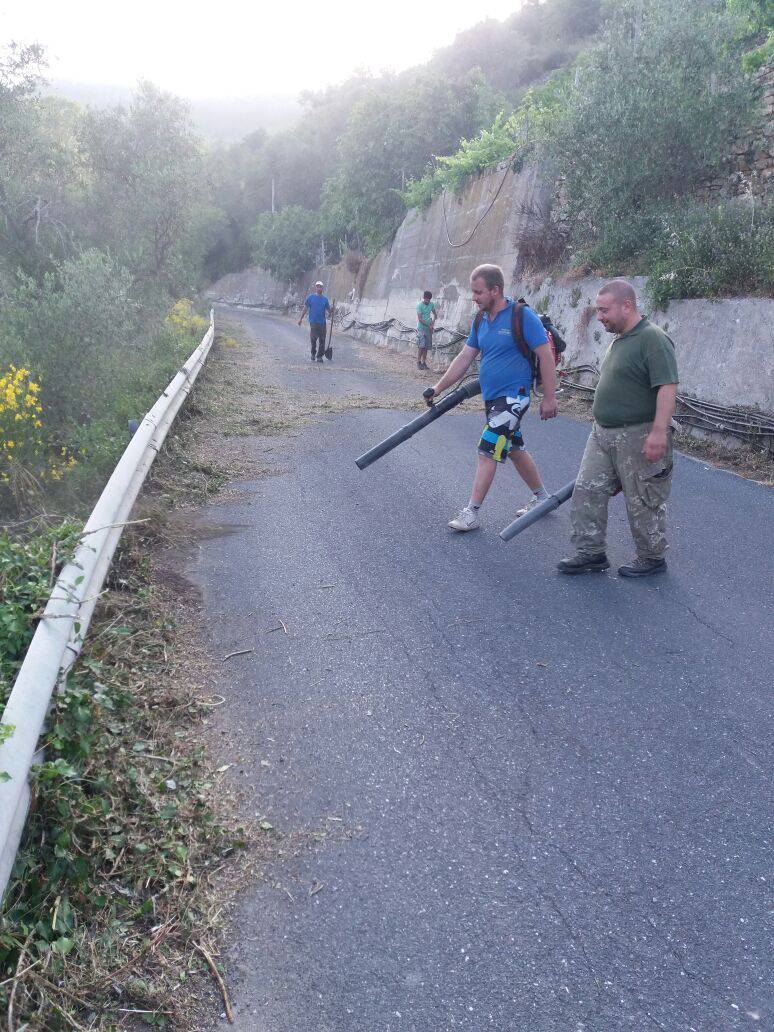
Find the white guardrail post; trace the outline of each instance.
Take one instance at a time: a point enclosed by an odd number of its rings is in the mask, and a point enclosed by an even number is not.
[[[211,311],[209,331],[140,424],[114,470],[86,524],[71,562],[62,570],[27,651],[0,721],[14,728],[12,736],[0,746],[0,767],[11,779],[0,785],[0,898],[4,894],[22,834],[30,802],[29,775],[54,690],[61,683],[80,652],[97,601],[119,539],[148,472],[180,408],[187,397],[211,349],[214,335],[214,315]]]

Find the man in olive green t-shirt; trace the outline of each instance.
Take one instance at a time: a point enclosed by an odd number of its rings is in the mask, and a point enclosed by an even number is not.
[[[596,299],[597,316],[607,331],[617,334],[603,360],[593,406],[594,425],[588,440],[573,493],[571,507],[572,539],[575,555],[558,563],[559,572],[570,574],[607,570],[609,565],[605,550],[608,502],[610,497],[622,490],[637,554],[633,562],[618,569],[623,577],[643,577],[666,570],[666,504],[672,481],[672,418],[674,414],[678,375],[673,342],[665,333],[637,311],[635,290],[626,280],[616,279],[604,284]]]

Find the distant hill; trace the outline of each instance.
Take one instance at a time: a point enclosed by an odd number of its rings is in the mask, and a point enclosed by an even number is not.
[[[288,128],[297,120],[302,110],[296,96],[258,96],[219,99],[188,100],[195,125],[204,137],[214,142],[233,143],[259,128],[272,132]],[[49,85],[48,92],[67,98],[81,104],[100,107],[128,103],[133,92],[131,88],[112,85],[101,85],[54,79]]]
[[[257,129],[264,129],[270,133],[290,128],[300,117],[302,109],[295,96],[264,96],[243,98],[200,100],[190,101],[192,116],[201,133],[208,139],[226,143],[236,142]]]

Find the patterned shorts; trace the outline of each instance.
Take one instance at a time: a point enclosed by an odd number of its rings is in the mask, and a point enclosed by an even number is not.
[[[517,397],[500,397],[484,403],[487,422],[478,445],[478,452],[502,463],[508,458],[512,448],[516,450],[523,450],[525,446],[520,427],[521,420],[529,407],[530,401],[528,396],[521,395]]]

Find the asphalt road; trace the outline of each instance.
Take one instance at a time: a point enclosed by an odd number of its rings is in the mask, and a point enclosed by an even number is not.
[[[692,1032],[773,1028],[770,914],[772,551],[774,492],[680,454],[670,508],[671,549],[668,574],[636,583],[610,573],[569,579],[555,574],[555,561],[569,553],[567,508],[506,545],[497,537],[527,493],[510,468],[500,471],[478,532],[456,536],[445,523],[467,500],[482,413],[473,401],[464,415],[445,417],[363,473],[353,458],[406,420],[405,412],[352,410],[253,444],[279,470],[202,515],[232,532],[204,540],[188,571],[202,588],[214,655],[252,646],[257,650],[228,662],[227,702],[217,712],[231,778],[247,790],[246,814],[263,816],[280,834],[278,855],[241,897],[226,963],[240,1032],[480,1032],[612,1032],[656,1029]],[[264,341],[270,380],[292,392],[418,392],[424,382],[379,369],[367,349],[339,339],[334,366],[309,364],[305,332],[275,317],[241,313],[251,333]],[[565,417],[543,424],[532,414],[524,434],[550,488],[574,477],[589,426]],[[632,557],[623,504],[611,504],[609,553],[615,565]]]

